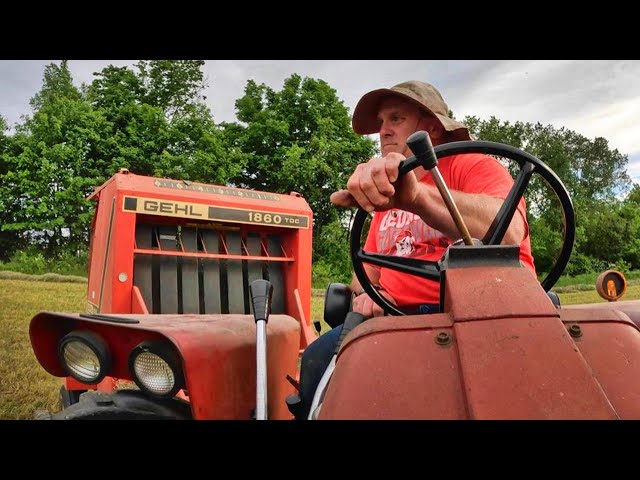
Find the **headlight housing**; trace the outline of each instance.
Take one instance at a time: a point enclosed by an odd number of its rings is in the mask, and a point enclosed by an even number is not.
[[[111,354],[107,345],[103,338],[94,332],[88,331],[72,331],[66,335],[60,340],[58,348],[59,359],[67,374],[79,381],[86,384],[97,384],[109,373],[112,363]]]
[[[143,342],[134,348],[129,357],[129,370],[136,385],[144,392],[159,397],[173,397],[185,385],[181,365],[181,359],[171,344],[160,342]]]

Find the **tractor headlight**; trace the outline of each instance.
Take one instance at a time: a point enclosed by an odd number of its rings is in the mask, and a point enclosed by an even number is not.
[[[180,365],[181,361],[174,349],[170,344],[155,342],[143,342],[131,352],[129,360],[129,368],[136,385],[142,390],[150,394],[163,397],[172,397],[182,388],[184,383]]]
[[[111,356],[107,344],[98,334],[88,331],[73,331],[64,336],[60,341],[58,351],[60,360],[66,372],[75,379],[86,384],[98,384],[107,374],[111,367]]]

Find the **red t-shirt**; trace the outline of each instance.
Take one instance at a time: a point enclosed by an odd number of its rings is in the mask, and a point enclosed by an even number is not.
[[[417,258],[432,261],[439,261],[451,241],[444,234],[428,225],[418,215],[396,209],[374,213],[364,250],[368,252]],[[463,154],[439,158],[438,167],[449,190],[477,194],[505,199],[513,184],[513,180],[510,174],[495,158],[481,154]],[[433,304],[439,303],[439,282],[410,275],[381,267],[379,285],[391,295],[399,306],[412,306],[426,303]],[[520,246],[520,260],[535,276],[536,272],[531,251],[530,241],[524,197],[517,208],[525,222],[525,237]],[[420,181],[426,184],[435,185],[431,175],[428,171]]]

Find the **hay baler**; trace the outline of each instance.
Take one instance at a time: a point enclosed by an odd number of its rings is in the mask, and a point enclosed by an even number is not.
[[[173,385],[156,386],[152,377],[147,392],[174,406],[179,413],[193,400],[213,406],[193,411],[193,418],[251,418],[255,403],[254,387],[256,335],[250,287],[255,280],[268,280],[273,287],[270,320],[267,330],[269,341],[270,394],[279,397],[295,392],[299,354],[317,335],[310,326],[311,294],[312,213],[303,196],[295,192],[286,195],[142,176],[121,170],[88,197],[97,203],[91,231],[86,314],[59,316],[46,311],[33,318],[29,331],[37,358],[49,373],[66,378],[60,394],[64,411],[79,401],[82,393],[90,391],[86,398],[108,404],[107,398],[113,398],[113,413],[105,414],[126,417],[163,416],[166,409],[158,412],[144,403],[144,397],[133,387],[141,375],[163,375],[154,369],[165,369]],[[94,354],[95,366],[68,367],[70,361]],[[133,351],[151,360],[131,366]],[[276,419],[289,415],[285,405],[272,413]],[[185,376],[185,366],[191,373]]]

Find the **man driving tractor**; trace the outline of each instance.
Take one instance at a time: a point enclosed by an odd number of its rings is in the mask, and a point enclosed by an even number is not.
[[[467,127],[449,116],[449,109],[438,90],[430,84],[418,81],[407,81],[389,88],[374,90],[362,96],[355,109],[351,123],[355,132],[363,135],[379,133],[381,155],[357,166],[347,183],[347,189],[332,193],[331,202],[340,207],[359,207],[374,214],[365,245],[365,251],[434,261],[440,260],[448,246],[462,237],[431,176],[421,165],[398,180],[399,164],[412,154],[405,140],[413,133],[422,130],[427,132],[434,146],[446,143],[471,139]],[[511,175],[494,157],[478,153],[450,155],[441,159],[438,166],[472,238],[483,238],[514,183]],[[439,312],[439,282],[424,278],[411,277],[411,288],[407,288],[407,276],[397,271],[365,264],[365,271],[382,296],[408,314],[426,314]],[[300,380],[301,409],[298,418],[306,418],[317,386],[329,363],[342,329],[341,324],[321,336],[306,348],[302,358]],[[503,244],[520,244],[520,261],[536,276],[531,249],[525,204],[523,198],[518,205],[519,215],[515,215],[504,237]],[[351,284],[353,293],[352,310],[368,318],[383,315],[383,309],[369,297],[354,274]]]

